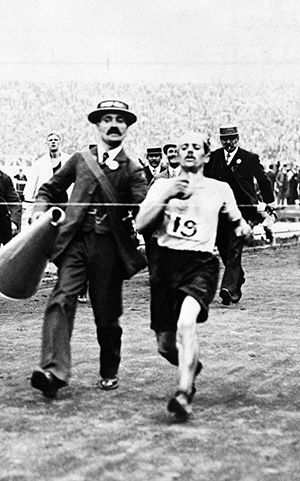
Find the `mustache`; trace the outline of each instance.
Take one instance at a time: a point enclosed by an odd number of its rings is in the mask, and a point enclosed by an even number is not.
[[[107,131],[107,135],[112,134],[117,134],[121,135],[121,134],[120,130],[116,127],[112,127]]]

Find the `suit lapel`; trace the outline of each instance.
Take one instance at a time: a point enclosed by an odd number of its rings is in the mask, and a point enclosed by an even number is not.
[[[120,152],[117,155],[115,159],[118,162],[126,162],[128,158],[123,148],[122,148]]]
[[[232,162],[234,162],[238,159],[236,158],[239,158],[240,152],[239,146],[235,154],[232,159]]]
[[[98,158],[98,152],[97,145],[93,145],[90,149],[91,153]]]

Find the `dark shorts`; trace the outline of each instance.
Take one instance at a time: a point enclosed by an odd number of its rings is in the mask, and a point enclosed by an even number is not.
[[[177,329],[177,323],[182,303],[185,297],[188,295],[196,299],[201,306],[201,310],[197,319],[198,323],[206,322],[208,315],[209,305],[212,301],[215,295],[217,287],[219,274],[219,262],[216,256],[208,252],[182,251],[157,246],[151,272],[151,328],[157,332],[171,331]]]

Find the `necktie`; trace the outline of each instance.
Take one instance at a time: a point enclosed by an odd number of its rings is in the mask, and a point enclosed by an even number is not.
[[[157,172],[157,170],[155,167],[153,170],[153,176],[155,176]]]
[[[103,155],[102,160],[102,164],[104,164],[109,157],[109,156],[108,152],[104,152]]]
[[[228,152],[226,158],[226,162],[228,166],[230,162],[230,152]]]

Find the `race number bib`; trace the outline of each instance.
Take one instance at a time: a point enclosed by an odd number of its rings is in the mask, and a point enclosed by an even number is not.
[[[190,217],[185,216],[177,213],[171,213],[169,221],[167,227],[167,234],[171,236],[183,239],[188,239],[199,240],[199,236],[200,234],[199,230],[199,226],[196,220]]]

